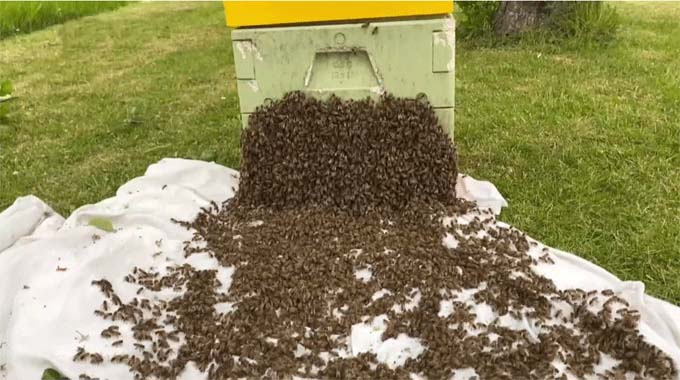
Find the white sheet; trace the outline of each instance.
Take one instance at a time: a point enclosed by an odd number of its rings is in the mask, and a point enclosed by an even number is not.
[[[78,209],[65,221],[35,196],[22,197],[0,215],[0,365],[6,365],[0,372],[0,379],[39,379],[44,369],[50,367],[75,380],[83,372],[103,378],[120,380],[133,379],[126,366],[113,364],[95,366],[71,361],[78,345],[107,356],[130,350],[131,338],[121,348],[112,348],[99,338],[99,332],[110,325],[92,314],[101,305],[101,292],[90,284],[92,280],[102,278],[110,280],[123,301],[128,302],[136,289],[121,280],[134,267],[156,267],[160,272],[168,264],[190,262],[196,266],[207,267],[216,266],[216,262],[206,256],[196,255],[187,260],[183,256],[183,241],[191,238],[191,233],[169,219],[190,220],[211,201],[220,202],[232,196],[238,185],[238,172],[212,163],[177,159],[166,159],[150,166],[144,176],[134,179],[121,187],[114,197]],[[646,338],[680,363],[680,308],[644,294],[644,285],[640,282],[623,282],[603,269],[574,255],[550,248],[555,265],[540,264],[534,269],[554,281],[559,288],[579,287],[588,290],[607,288],[613,289],[640,311],[642,316],[641,330]],[[461,175],[457,188],[458,193],[497,213],[507,204],[495,187],[489,183]],[[94,216],[112,221],[115,232],[106,232],[88,225]],[[205,377],[193,368],[182,375],[183,380],[197,380]],[[529,253],[537,256],[544,246],[540,243]],[[124,337],[131,332],[121,328]]]

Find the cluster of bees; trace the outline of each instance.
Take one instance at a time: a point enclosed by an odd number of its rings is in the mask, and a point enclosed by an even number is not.
[[[105,320],[110,320],[113,324],[101,331],[100,337],[106,341],[115,353],[109,356],[101,353],[90,353],[82,347],[78,348],[73,360],[79,362],[85,361],[94,364],[104,363],[105,359],[112,363],[126,364],[135,374],[135,379],[145,379],[152,375],[162,378],[172,378],[179,373],[166,366],[160,366],[156,363],[174,360],[177,348],[171,345],[178,346],[180,341],[180,331],[171,327],[177,318],[172,309],[163,299],[157,297],[153,300],[141,296],[143,292],[151,293],[160,291],[167,288],[176,290],[182,287],[186,281],[187,266],[174,268],[165,276],[159,276],[157,272],[148,271],[135,267],[131,273],[125,276],[124,282],[140,285],[135,295],[130,302],[123,302],[116,292],[110,281],[103,279],[92,281],[92,285],[98,287],[103,295],[104,299],[100,308],[94,311],[95,315]],[[130,340],[135,353],[118,353],[126,350],[122,347],[126,338]],[[132,334],[124,339],[120,329],[123,324],[129,324]],[[89,379],[88,375],[82,374],[80,379]]]
[[[638,329],[640,316],[612,291],[588,292],[579,289],[559,290],[551,280],[537,274],[531,266],[551,263],[549,251],[532,256],[529,252],[534,244],[520,231],[498,224],[493,215],[455,197],[455,155],[447,136],[441,132],[430,107],[420,101],[387,97],[376,103],[369,101],[313,100],[296,92],[261,109],[250,117],[250,127],[244,134],[242,183],[235,199],[203,210],[194,221],[180,223],[195,232],[193,240],[185,243],[186,256],[205,251],[225,267],[235,267],[228,293],[223,293],[216,270],[199,270],[187,265],[171,268],[166,276],[136,268],[125,280],[140,286],[141,294],[183,289],[182,293],[167,301],[148,296],[142,302],[113,302],[115,293],[107,280],[95,282],[115,308],[134,307],[133,318],[114,322],[132,324],[133,339],[139,352],[121,354],[111,359],[127,365],[137,378],[176,379],[190,360],[212,380],[237,378],[282,379],[293,377],[359,379],[411,379],[414,373],[428,379],[448,379],[455,369],[472,368],[479,379],[566,379],[564,368],[579,379],[591,374],[603,379],[635,378],[670,380],[677,376],[675,364],[661,350],[645,342]],[[347,356],[351,327],[385,314],[384,340],[406,335],[419,340],[425,351],[392,367],[370,352]],[[605,354],[617,360],[611,369],[598,367]],[[116,327],[102,331],[103,338],[118,339]],[[443,245],[444,237],[457,244]]]
[[[674,379],[677,374],[674,363],[661,350],[645,342],[638,330],[639,314],[610,290],[586,292],[580,289],[558,290],[553,282],[531,270],[538,262],[549,263],[544,252],[531,256],[528,251],[535,245],[520,231],[497,224],[495,218],[462,202],[447,206],[422,204],[423,214],[373,210],[358,217],[350,211],[320,207],[302,207],[274,211],[266,208],[244,210],[232,202],[203,212],[190,227],[196,231],[195,241],[224,265],[237,267],[226,300],[238,306],[225,314],[203,315],[196,323],[221,326],[199,337],[208,344],[192,347],[198,362],[206,364],[212,380],[240,376],[253,378],[275,373],[282,378],[293,376],[328,378],[409,378],[413,372],[430,379],[448,378],[456,368],[474,368],[480,379],[566,379],[566,373],[554,364],[560,362],[574,376],[596,375],[603,379],[633,378]],[[388,317],[383,339],[397,338],[401,333],[421,340],[427,351],[397,368],[389,368],[370,353],[346,359],[339,351],[346,347],[351,326],[382,314]],[[619,362],[611,368],[600,369],[598,365],[606,354]],[[491,319],[477,314],[477,305],[486,305],[494,312]],[[444,246],[441,241],[449,233],[458,243],[454,249]],[[532,330],[514,327],[502,321],[506,318],[532,326]],[[442,301],[451,301],[453,311],[447,315],[440,314]],[[223,357],[235,356],[242,359],[212,363],[216,351]],[[356,271],[369,267],[371,274],[369,280],[357,278]],[[455,222],[455,217],[467,213],[477,215],[468,222]],[[293,353],[301,346],[310,353],[298,357]],[[459,297],[469,290],[474,290],[468,300]],[[416,306],[406,306],[417,298]],[[454,222],[442,223],[451,216]]]
[[[335,97],[323,102],[296,91],[288,94],[282,99],[263,106],[250,116],[248,128],[243,132],[242,157],[239,202],[244,205],[283,208],[313,205],[339,208],[359,213],[371,208],[401,209],[416,201],[431,201],[448,202],[455,197],[455,185],[457,176],[456,157],[454,146],[440,125],[432,107],[421,100],[397,98],[387,95],[376,102],[371,100],[343,101]]]

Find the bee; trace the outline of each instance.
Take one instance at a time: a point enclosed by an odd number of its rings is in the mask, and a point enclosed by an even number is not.
[[[99,364],[103,362],[103,356],[97,353],[93,353],[95,354],[91,354],[89,359],[91,364]]]
[[[111,326],[102,331],[100,335],[105,338],[109,338],[116,337],[121,335],[119,331],[118,330],[118,326],[114,325]]]
[[[79,347],[78,346],[77,351],[73,358],[73,361],[85,361],[89,358],[90,354],[86,352],[84,348],[83,347]]]
[[[111,358],[111,362],[114,363],[123,363],[127,364],[129,360],[129,355],[121,354],[123,355],[116,355]]]

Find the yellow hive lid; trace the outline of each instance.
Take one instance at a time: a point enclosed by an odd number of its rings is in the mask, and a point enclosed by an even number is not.
[[[453,9],[453,1],[224,1],[224,6],[227,23],[230,27],[256,26],[307,23],[350,20],[402,17],[452,13]]]

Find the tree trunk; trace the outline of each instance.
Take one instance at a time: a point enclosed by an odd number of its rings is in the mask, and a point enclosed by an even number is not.
[[[550,3],[554,3],[551,1],[502,1],[494,18],[494,32],[499,36],[504,36],[515,35],[525,31],[537,28],[543,25],[548,17],[551,9]]]

